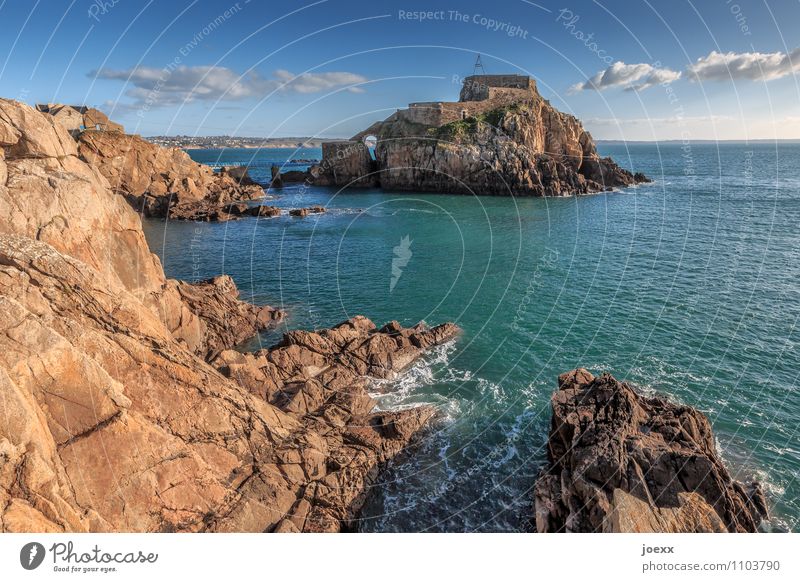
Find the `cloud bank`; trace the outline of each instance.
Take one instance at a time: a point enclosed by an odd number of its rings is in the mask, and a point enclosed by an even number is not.
[[[640,91],[659,84],[673,82],[681,77],[681,73],[665,68],[657,68],[647,63],[629,64],[617,61],[604,70],[598,72],[584,83],[578,83],[570,88],[571,93],[588,90],[602,91],[611,88],[622,88],[626,90]]]
[[[781,52],[767,53],[754,52],[746,53],[721,53],[714,50],[706,56],[700,58],[687,68],[687,74],[690,80],[697,81],[710,81],[739,80],[768,81],[784,77],[800,70],[800,47],[788,53]]]
[[[273,91],[307,94],[342,88],[353,93],[364,92],[359,84],[366,82],[367,78],[351,72],[308,73],[296,75],[286,70],[276,70],[271,78],[266,78],[254,72],[242,75],[226,67],[212,66],[182,66],[168,68],[137,67],[120,70],[106,68],[91,72],[88,76],[109,80],[118,80],[133,85],[124,93],[134,100],[134,106],[164,106],[196,101],[232,101],[263,96]]]

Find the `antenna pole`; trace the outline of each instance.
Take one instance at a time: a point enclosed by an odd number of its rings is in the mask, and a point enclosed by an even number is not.
[[[473,75],[485,75],[486,73],[482,62],[481,55],[477,53],[477,57],[474,66],[473,71]]]

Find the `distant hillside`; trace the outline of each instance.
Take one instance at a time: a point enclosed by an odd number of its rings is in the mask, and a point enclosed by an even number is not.
[[[148,141],[164,147],[177,147],[187,149],[243,148],[290,148],[301,147],[320,148],[322,143],[332,140],[307,137],[293,137],[271,138],[220,136],[197,136],[180,135],[176,136],[152,136],[143,138]]]

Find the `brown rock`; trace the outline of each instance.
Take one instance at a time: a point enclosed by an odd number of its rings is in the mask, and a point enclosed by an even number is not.
[[[313,206],[311,207],[292,209],[288,212],[292,216],[304,218],[310,214],[318,214],[325,213],[326,211],[325,207],[319,206]]]
[[[20,137],[5,151],[9,173],[8,184],[0,187],[0,204],[6,218],[0,234],[0,383],[5,411],[0,417],[0,531],[336,531],[350,527],[382,465],[405,447],[433,413],[429,408],[373,413],[374,404],[366,390],[370,375],[385,377],[398,373],[428,346],[455,336],[455,326],[402,328],[393,324],[380,331],[366,318],[355,318],[330,330],[289,333],[280,345],[248,355],[225,349],[276,319],[278,311],[242,304],[231,278],[223,277],[193,285],[166,280],[159,263],[148,251],[137,215],[99,173],[72,154],[58,156],[67,131],[44,114],[13,102],[0,101],[0,107]],[[214,363],[224,375],[196,355],[215,356]]]
[[[234,180],[238,184],[242,186],[247,186],[258,185],[250,176],[248,172],[248,168],[245,166],[231,166],[221,168],[219,172],[220,176],[228,176]]]
[[[281,215],[281,209],[275,206],[259,205],[259,206],[250,207],[249,211],[252,216],[263,217],[276,217]]]
[[[756,532],[767,513],[758,484],[744,485],[732,478],[717,454],[710,424],[706,417],[691,407],[676,405],[660,397],[646,398],[636,393],[633,388],[607,375],[595,377],[583,368],[559,376],[559,391],[552,396],[553,415],[548,446],[548,465],[535,484],[535,515],[538,532],[601,532]]]
[[[210,168],[194,162],[185,152],[177,148],[163,148],[135,136],[112,132],[83,132],[79,138],[79,151],[81,158],[98,169],[108,180],[114,190],[125,197],[134,207],[149,216],[153,216],[184,220],[225,220],[231,216],[224,208],[233,202],[263,198],[263,189],[238,170],[228,170],[216,174]]]
[[[0,123],[7,128],[0,130],[0,134],[5,134],[3,142],[13,141],[15,134],[19,133],[17,141],[12,144],[1,146],[6,148],[6,155],[7,159],[32,158],[61,158],[65,156],[72,156],[76,154],[76,147],[74,141],[63,127],[50,116],[40,114],[30,107],[16,101],[5,99],[0,99]],[[14,128],[10,136],[8,127]]]
[[[283,183],[299,183],[310,179],[310,175],[306,172],[294,170],[291,170],[286,172],[282,172],[280,176]]]
[[[274,188],[283,188],[283,183],[279,167],[274,164],[271,168],[271,179],[270,186]]]
[[[180,295],[183,305],[203,323],[198,333],[193,325],[189,327],[189,333],[184,325],[186,319],[182,314],[172,327],[167,320],[167,324],[174,336],[185,340],[190,350],[204,358],[211,359],[221,351],[244,341],[282,320],[285,312],[266,306],[256,306],[239,300],[239,292],[231,276],[224,275],[195,283],[190,283],[179,281],[170,281]]]

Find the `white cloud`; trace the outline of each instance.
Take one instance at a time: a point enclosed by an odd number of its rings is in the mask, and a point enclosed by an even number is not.
[[[288,83],[287,87],[291,90],[300,93],[314,93],[332,89],[338,87],[349,86],[347,90],[354,93],[362,93],[363,89],[357,85],[366,81],[365,77],[354,73],[344,72],[314,73],[305,73],[298,76],[286,70],[277,70],[274,74],[275,78],[283,83]]]
[[[306,73],[298,76],[286,70],[276,70],[272,78],[265,78],[254,72],[242,75],[226,67],[210,66],[178,66],[170,68],[137,67],[124,70],[103,69],[91,72],[90,76],[104,79],[124,81],[132,86],[126,91],[126,95],[134,100],[134,106],[161,106],[201,100],[237,100],[264,95],[272,91],[303,93],[315,93],[340,88],[357,94],[364,91],[358,84],[368,81],[366,77],[348,72]]]
[[[626,90],[643,90],[658,84],[669,83],[678,80],[681,76],[680,72],[664,68],[657,68],[647,63],[627,64],[619,61],[614,63],[604,70],[598,72],[584,83],[578,83],[570,88],[571,93],[587,90],[596,90],[600,91],[611,88],[622,88]]]
[[[713,51],[705,57],[700,58],[686,69],[689,77],[693,81],[711,80],[715,81],[735,79],[760,80],[767,81],[777,79],[791,74],[800,70],[800,47],[789,53],[778,52],[770,53],[761,53],[757,52],[745,53],[721,53]]]

